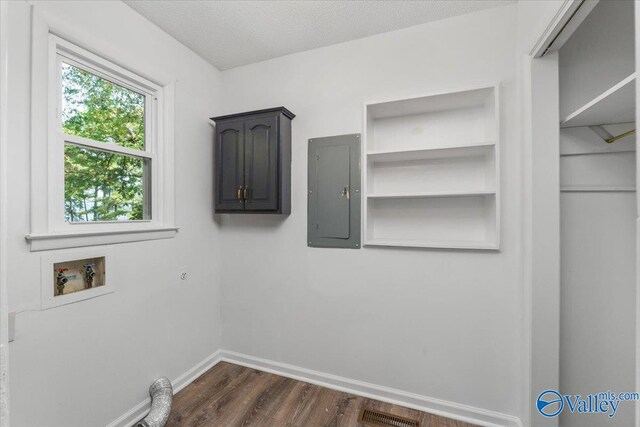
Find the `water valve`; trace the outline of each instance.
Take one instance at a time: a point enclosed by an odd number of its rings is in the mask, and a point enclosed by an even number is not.
[[[68,281],[68,279],[64,273],[64,272],[68,270],[67,268],[65,268],[57,270],[56,281],[56,285],[57,295],[63,295],[65,286]]]
[[[91,288],[93,285],[93,280],[96,274],[95,270],[96,268],[95,264],[85,264],[84,266],[83,264],[86,279],[85,282],[87,288]]]

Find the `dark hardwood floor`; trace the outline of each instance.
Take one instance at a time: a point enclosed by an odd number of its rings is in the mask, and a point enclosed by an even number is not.
[[[269,427],[332,427],[363,426],[356,421],[362,405],[404,417],[418,420],[420,427],[472,427],[470,424],[346,393],[240,366],[225,362],[220,362],[174,396],[172,411],[167,426],[205,426],[228,427],[252,426]]]

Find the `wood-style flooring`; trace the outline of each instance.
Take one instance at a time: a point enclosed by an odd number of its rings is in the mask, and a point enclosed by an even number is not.
[[[342,392],[225,362],[220,362],[174,396],[172,411],[167,426],[246,427],[348,427],[363,426],[357,422],[362,405],[406,418],[417,419],[420,427],[472,427],[470,424]]]

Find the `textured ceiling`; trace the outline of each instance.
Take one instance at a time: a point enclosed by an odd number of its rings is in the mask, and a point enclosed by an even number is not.
[[[266,1],[262,0],[212,1],[175,0],[171,1],[125,0],[127,4],[218,68],[223,70],[288,54],[312,49],[480,10],[509,4],[515,0],[433,0],[411,1],[324,1],[296,0]]]

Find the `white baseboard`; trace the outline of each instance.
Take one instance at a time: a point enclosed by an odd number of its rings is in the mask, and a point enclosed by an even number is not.
[[[221,361],[225,361],[294,379],[345,392],[390,403],[482,426],[493,427],[522,427],[523,425],[520,419],[514,416],[416,394],[338,376],[243,354],[225,350],[221,350],[219,354]]]
[[[398,405],[482,426],[493,427],[522,427],[523,425],[519,418],[497,412],[420,395],[312,370],[226,350],[219,350],[173,381],[174,393],[178,392],[220,361],[224,361],[337,390]],[[150,408],[150,398],[140,403],[111,423],[106,427],[129,427],[144,417]]]
[[[212,354],[192,368],[175,379],[171,381],[174,392],[174,395],[191,383],[205,372],[221,361],[220,354],[220,350]],[[147,398],[135,406],[117,419],[107,425],[107,427],[130,427],[145,417],[149,410],[151,405],[151,399]]]

